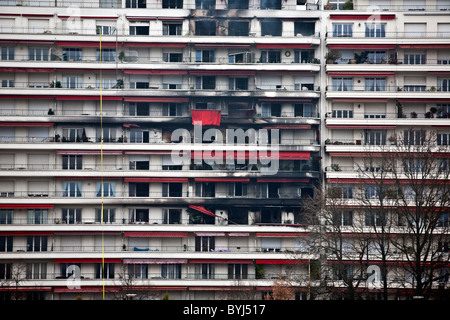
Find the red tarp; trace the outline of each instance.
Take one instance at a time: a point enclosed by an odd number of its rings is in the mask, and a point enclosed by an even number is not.
[[[221,111],[217,110],[191,110],[192,118],[192,123],[193,125],[199,122],[203,125],[211,125],[220,126],[221,116]]]

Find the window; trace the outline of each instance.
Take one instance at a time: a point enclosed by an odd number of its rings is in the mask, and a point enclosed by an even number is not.
[[[449,213],[444,213],[442,214],[441,214],[438,220],[437,225],[439,227],[448,227],[450,226],[449,221]]]
[[[349,186],[342,186],[340,187],[332,187],[330,190],[330,196],[334,197],[332,198],[348,199],[352,199],[353,197],[353,187]]]
[[[197,50],[196,53],[196,61],[194,62],[215,62],[215,51],[213,50]]]
[[[426,54],[424,53],[405,53],[404,56],[404,64],[426,64]]]
[[[130,143],[149,143],[149,131],[137,130],[131,130],[130,133]]]
[[[228,62],[231,63],[254,63],[255,59],[255,54],[252,52],[237,50],[231,50],[230,48],[228,56],[229,57]]]
[[[386,37],[386,31],[385,33],[386,25],[387,24],[375,24],[371,23],[373,24],[366,24],[365,27],[365,37],[378,38],[382,38]]]
[[[281,117],[281,104],[275,103],[270,104],[266,103],[264,103],[261,105],[262,109],[262,117]],[[270,137],[267,141],[271,141]]]
[[[243,197],[247,196],[247,184],[245,183],[240,182],[237,182],[233,183],[229,183],[228,186],[228,196],[233,197]]]
[[[281,36],[282,34],[282,21],[280,20],[262,20],[261,23],[261,36]]]
[[[447,118],[450,114],[450,104],[438,104],[436,105],[437,111],[437,117]]]
[[[261,62],[264,63],[281,63],[281,51],[274,51],[270,50],[272,51],[261,51]]]
[[[386,51],[368,51],[368,53],[367,60],[371,62],[373,64],[378,64],[383,62],[381,61],[387,61],[386,55]]]
[[[63,61],[82,61],[82,49],[80,48],[63,48]]]
[[[300,21],[302,22],[294,22],[294,36],[314,36],[315,30],[315,23],[313,22],[306,22]]]
[[[95,278],[98,279],[114,279],[114,270],[115,264],[113,263],[103,263],[105,264],[100,263],[96,263],[95,266]]]
[[[29,60],[34,61],[49,61],[50,59],[50,50],[47,48],[29,48]]]
[[[9,88],[7,87],[13,88],[14,86],[14,80],[12,79],[2,79],[1,82],[1,87],[4,88]]]
[[[114,223],[115,221],[115,209],[107,208],[103,208],[103,223]],[[95,221],[99,223],[102,222],[102,209],[100,208],[96,208],[95,211]]]
[[[26,266],[26,279],[47,279],[47,264],[45,263],[27,263]]]
[[[129,34],[132,35],[149,35],[149,26],[148,22],[131,22],[129,28]]]
[[[333,110],[332,113],[332,117],[335,118],[353,118],[353,110],[341,110],[337,109],[339,110]]]
[[[63,197],[81,197],[82,195],[82,183],[80,182],[64,182],[62,183],[63,193]]]
[[[82,168],[82,156],[80,155],[63,155],[62,158],[62,169],[65,170],[81,170]]]
[[[108,26],[96,25],[96,34],[100,34],[101,31],[101,35],[115,35],[116,33],[116,27],[114,26]]]
[[[112,182],[103,182],[103,197],[115,197],[116,183]],[[102,184],[101,182],[97,182],[96,185],[96,195],[97,197],[101,197],[102,195]]]
[[[130,154],[129,165],[129,170],[149,170],[150,162],[148,156],[139,156],[141,155],[131,156]]]
[[[249,34],[249,23],[245,21],[229,21],[228,24],[228,36],[248,36]]]
[[[138,182],[134,183],[135,182],[130,182],[129,185],[129,196],[132,197],[148,197],[149,195],[149,183],[142,183]]]
[[[215,249],[215,237],[211,236],[196,236],[195,239],[195,251],[198,252],[205,252],[214,251]]]
[[[353,35],[353,24],[333,24],[333,37],[352,37]]]
[[[166,279],[181,279],[181,269],[182,265],[180,264],[162,264],[161,267],[161,278]]]
[[[386,132],[384,131],[366,131],[365,134],[365,144],[368,145],[385,145],[386,143]]]
[[[15,52],[15,47],[10,47],[2,46],[1,49],[1,60],[14,60]]]
[[[215,183],[213,182],[205,182],[201,183],[196,183],[195,186],[195,193],[196,197],[215,197]]]
[[[163,61],[166,62],[182,62],[183,60],[183,54],[181,53],[163,53]]]
[[[28,211],[27,220],[28,224],[47,224],[48,222],[48,210],[44,209],[29,209]]]
[[[102,128],[97,128],[96,133],[97,138],[97,142],[101,142],[102,139],[103,141],[104,142],[114,142],[116,137],[116,129],[114,128],[104,127]]]
[[[330,0],[329,2],[333,7],[334,10],[344,10],[344,3],[348,1],[349,0]]]
[[[146,8],[146,0],[126,0],[126,8]]]
[[[148,264],[129,264],[128,267],[128,279],[148,279]]]
[[[63,223],[68,224],[78,224],[82,222],[82,209],[80,208],[63,208],[61,212],[61,218]]]
[[[162,106],[162,116],[167,116],[172,117],[179,116],[183,116],[183,105],[179,103],[164,103]]]
[[[7,209],[0,209],[0,224],[12,224],[13,220],[13,210]]]
[[[353,212],[351,211],[344,211],[342,212],[334,212],[333,215],[333,224],[336,226],[352,226],[353,224]]]
[[[47,251],[47,247],[48,237],[46,236],[27,236],[27,251],[29,252],[33,251],[34,252],[42,252]]]
[[[438,133],[437,136],[437,144],[440,145],[450,145],[450,133]]]
[[[260,4],[260,8],[263,10],[267,9],[271,9],[280,10],[281,8],[281,0],[261,0]]]
[[[249,7],[249,1],[247,0],[228,0],[228,9],[248,9]]]
[[[334,78],[333,76],[332,81],[332,90],[335,91],[352,91],[353,89],[353,78]]]
[[[0,236],[0,252],[12,252],[13,250],[13,236]]]
[[[63,76],[62,87],[71,89],[82,88],[83,84],[82,77],[80,76],[69,76],[65,75],[67,76]]]
[[[215,83],[215,76],[196,76],[195,79],[196,85],[196,89],[211,90],[215,89],[216,84]]]
[[[174,9],[179,8],[183,8],[183,0],[163,0],[162,4],[162,8],[170,8]]]
[[[85,137],[85,130],[82,128],[65,128],[67,129],[63,129],[62,140],[64,142],[77,142],[82,141],[83,137]]]
[[[163,23],[163,35],[182,35],[182,24],[180,23]]]
[[[381,226],[386,225],[386,217],[384,212],[366,211],[365,214],[365,225],[368,226]]]
[[[101,52],[101,61],[106,62],[112,62],[116,61],[116,51],[115,49],[105,48],[100,51],[100,49],[97,49],[96,57],[96,61],[100,61],[100,54]]]
[[[181,222],[181,209],[163,209],[162,213],[163,215],[163,224],[180,224]]]
[[[60,275],[65,278],[67,278],[73,276],[75,272],[75,269],[77,269],[81,271],[81,264],[79,263],[61,263],[60,266]]]
[[[317,116],[314,109],[315,109],[313,104],[311,103],[305,103],[301,104],[295,104],[294,107],[294,117],[315,117]]]
[[[425,172],[427,165],[424,159],[417,158],[415,159],[405,159],[404,162],[404,171],[407,172],[417,172],[417,173],[421,172]]]
[[[248,277],[248,265],[246,264],[228,264],[228,279],[247,279]]]
[[[297,50],[295,51],[294,52],[294,62],[297,63],[311,63],[314,58],[314,50]]]
[[[426,131],[420,130],[404,130],[404,144],[407,145],[423,145],[425,141],[426,133]]]
[[[195,8],[197,9],[204,10],[215,9],[215,6],[216,0],[195,0]]]
[[[12,264],[10,263],[1,263],[0,266],[0,278],[1,280],[6,279],[12,279],[12,274],[11,270],[12,268]]]
[[[195,264],[195,278],[198,279],[214,279],[215,275],[215,264]]]
[[[212,20],[203,20],[201,21],[196,21],[195,24],[195,35],[206,36],[215,36],[216,34],[216,21]]]
[[[149,116],[150,114],[150,108],[149,103],[145,102],[131,102],[129,105],[129,115],[132,116]]]
[[[183,80],[182,76],[174,75],[164,75],[162,81],[162,88],[165,89],[173,90],[178,89],[182,89],[182,84]]]
[[[450,79],[438,79],[438,84],[437,91],[448,92],[450,91]]]
[[[135,209],[130,209],[129,214],[129,219],[131,223],[148,223],[149,221],[149,209],[141,209],[137,208]]]
[[[378,199],[380,195],[380,187],[370,185],[365,187],[365,195],[366,199]]]
[[[182,195],[182,183],[163,183],[162,186],[162,197],[181,197]]]
[[[229,90],[248,90],[248,78],[229,78]]]

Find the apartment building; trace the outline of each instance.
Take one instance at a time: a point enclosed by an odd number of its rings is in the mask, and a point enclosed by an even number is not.
[[[0,62],[0,173],[0,272],[2,297],[36,299],[159,299],[167,293],[171,299],[217,299],[242,298],[261,299],[273,290],[274,282],[281,277],[296,282],[295,299],[311,298],[311,262],[319,259],[310,246],[310,232],[302,213],[302,201],[313,194],[314,187],[322,182],[350,187],[357,177],[354,163],[367,152],[364,146],[388,144],[388,137],[412,126],[424,131],[436,130],[441,144],[449,143],[448,119],[450,59],[448,5],[445,1],[354,1],[351,9],[341,0],[324,3],[308,0],[155,0],[45,1],[11,0],[1,3],[0,22],[1,57]]]
[[[272,290],[274,279],[290,274],[308,278],[308,251],[299,235],[308,236],[301,217],[301,198],[312,194],[312,186],[320,177],[319,57],[321,12],[318,5],[293,1],[126,1],[62,1],[8,1],[2,4],[0,16],[1,48],[1,188],[1,261],[2,295],[6,298],[19,296],[30,299],[87,299],[160,298],[167,292],[171,299],[222,299],[247,294],[259,299]],[[269,173],[271,153],[276,151],[277,171]],[[179,151],[181,162],[175,162],[172,153]],[[305,286],[296,297],[307,297]]]

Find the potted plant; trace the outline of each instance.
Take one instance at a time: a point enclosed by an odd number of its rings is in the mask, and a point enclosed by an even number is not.
[[[54,115],[54,112],[52,108],[49,108],[48,113],[48,115]]]
[[[121,62],[123,62],[123,60],[125,57],[125,55],[123,51],[120,52],[118,57]]]
[[[123,79],[117,79],[117,84],[116,82],[115,88],[123,88]]]
[[[413,111],[412,113],[411,111],[411,118],[417,118],[417,113]]]
[[[353,10],[353,3],[349,0],[348,0],[344,3],[343,8],[345,10]]]
[[[324,5],[324,10],[334,10],[334,8],[332,4],[329,3],[331,2],[326,2],[328,3]]]
[[[332,164],[331,167],[332,170],[335,171],[341,171],[341,169],[339,165],[340,164]]]
[[[354,55],[354,59],[355,59],[357,64],[366,63],[368,58],[368,52],[366,51],[364,51],[360,53],[362,54],[355,53]]]
[[[396,141],[395,137],[394,136],[390,136],[388,139],[389,142],[390,140],[391,145],[395,145]]]
[[[331,49],[327,54],[325,57],[325,60],[326,58],[328,64],[332,64],[338,59],[342,56],[341,52],[335,49]]]
[[[433,114],[437,113],[437,108],[435,107],[431,107],[430,110],[430,112],[434,113]]]

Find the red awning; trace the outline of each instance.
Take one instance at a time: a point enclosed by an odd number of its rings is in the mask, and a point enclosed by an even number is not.
[[[186,259],[124,259],[123,262],[125,264],[186,264],[188,260]]]
[[[54,96],[46,95],[0,95],[0,98],[3,99],[54,99]]]
[[[53,232],[47,231],[0,231],[0,235],[3,236],[32,236],[30,235],[39,236],[48,236],[53,235]]]
[[[379,14],[376,13],[372,14],[356,14],[358,15],[352,14],[330,14],[329,18],[335,20],[367,20],[371,18],[382,20],[392,20],[396,18],[396,14]]]
[[[16,287],[15,285],[11,284],[11,286],[4,286],[0,287],[0,291],[18,291],[22,292],[33,291],[50,291],[53,289],[50,287],[42,287],[36,286],[32,287],[26,286],[20,286]]]
[[[395,76],[395,73],[393,72],[349,72],[329,72],[328,75],[331,76]]]
[[[200,182],[248,182],[251,180],[248,178],[195,178],[195,181]]]
[[[54,235],[103,235],[121,235],[121,232],[119,231],[56,231],[55,230]]]
[[[54,41],[38,40],[0,40],[0,43],[19,44],[29,44],[46,45],[53,45],[54,43]]]
[[[56,154],[67,155],[101,155],[102,152],[103,154],[104,155],[122,155],[122,151],[118,150],[102,150],[104,151],[98,150],[56,150]]]
[[[102,263],[102,258],[65,258],[63,259],[54,259],[54,263]],[[106,263],[120,263],[123,261],[119,258],[105,258],[104,261]]]
[[[127,42],[123,45],[125,45],[125,47],[170,47],[183,48],[187,46],[187,43],[165,43],[145,42]]]
[[[329,47],[331,49],[395,49],[395,45],[379,44],[330,44]]]
[[[307,49],[312,47],[312,45],[310,44],[281,44],[283,43],[277,44],[271,43],[269,44],[256,44],[256,48],[264,49],[279,48],[288,48]]]
[[[230,44],[212,43],[195,43],[195,47],[208,48],[234,48],[238,49],[243,48],[248,48],[251,46],[247,44]]]
[[[384,155],[383,153],[369,152],[366,153],[362,152],[331,152],[328,154],[332,157],[383,157]]]
[[[253,260],[249,259],[189,259],[189,263],[205,263],[224,264],[252,264],[253,262]]]
[[[286,264],[303,264],[308,262],[308,260],[290,259],[256,259],[255,262],[257,264],[271,264],[275,265]]]
[[[161,177],[151,177],[147,178],[124,178],[124,181],[127,182],[188,182],[188,178],[179,178]]]
[[[270,125],[272,126],[268,126],[261,128],[264,129],[279,129],[302,130],[306,130],[311,129],[311,125]]]
[[[212,212],[203,207],[199,206],[189,205],[189,208],[199,211],[206,214],[214,217],[219,217],[216,215]]]
[[[327,128],[338,129],[394,129],[397,127],[394,125],[327,125]]]
[[[54,207],[53,204],[0,204],[0,209],[51,209]]]
[[[259,98],[258,100],[262,102],[311,102],[312,100],[312,99],[294,98]]]
[[[9,67],[1,67],[0,70],[0,72],[16,72],[39,73],[39,72],[46,73],[50,73],[54,72],[54,69],[50,68],[27,68]]]
[[[166,70],[160,69],[132,69],[130,70],[124,70],[125,75],[126,74],[131,74],[150,75],[186,75],[188,71],[184,70],[172,70],[164,69]]]
[[[400,43],[399,48],[409,49],[414,48],[418,49],[425,48],[450,48],[450,44],[435,44],[431,43],[429,44],[401,44]]]
[[[0,126],[11,126],[18,127],[16,126],[29,127],[51,127],[55,124],[51,122],[0,122]]]
[[[384,98],[333,98],[333,101],[338,102],[388,102],[388,99]]]
[[[329,183],[343,184],[348,183],[348,184],[357,183],[372,184],[377,182],[382,180],[378,179],[372,179],[366,178],[368,179],[350,178],[330,178],[326,180]],[[450,184],[450,180],[431,180],[427,179],[425,180],[421,180],[426,184],[430,183],[433,184]],[[383,179],[383,183],[388,184],[392,184],[396,182],[394,179]],[[407,179],[399,179],[397,183],[406,184],[411,182]]]
[[[449,99],[435,98],[427,98],[422,97],[420,98],[401,98],[397,99],[399,103],[400,102],[429,102],[444,103],[448,103],[449,101]]]
[[[176,154],[178,152],[184,152],[182,151],[175,151],[157,150],[137,150],[135,151],[125,151],[125,154],[143,154],[162,155],[171,155],[172,153]]]
[[[250,76],[255,74],[255,72],[254,71],[240,70],[234,70],[236,71],[230,70],[194,70],[190,71],[191,76],[192,75],[218,75],[237,76]]]
[[[126,102],[160,102],[164,103],[167,102],[172,102],[176,103],[176,102],[180,103],[189,102],[188,98],[168,97],[125,97],[124,100]]]
[[[192,120],[192,124],[194,125],[199,123],[202,125],[211,125],[220,126],[221,116],[221,111],[219,110],[191,110]]]
[[[92,286],[85,286],[83,285],[79,287],[81,288],[70,288],[66,286],[64,287],[56,287],[52,290],[56,293],[69,293],[88,292],[103,292],[103,287],[101,286],[96,287]],[[123,288],[119,287],[105,287],[105,291],[108,292],[118,292]]]
[[[266,152],[250,151],[216,151],[212,151],[191,151],[191,158],[196,159],[200,158],[207,159],[220,158],[224,159],[228,157],[226,156],[232,155],[233,159],[237,159],[264,158],[269,158],[281,160],[310,160],[310,152],[294,152],[282,151],[278,152],[278,155],[270,153],[271,151]]]
[[[100,48],[100,42],[94,41],[56,41],[56,46],[75,47],[95,47]],[[101,42],[101,47],[110,48],[115,48],[117,44],[118,48],[122,45],[120,43],[112,42]]]
[[[257,182],[260,183],[267,183],[271,182],[278,183],[309,183],[309,178],[257,178]]]
[[[257,237],[304,237],[309,236],[309,233],[305,233],[289,232],[256,232],[255,235]]]
[[[64,95],[60,96],[56,96],[55,99],[58,100],[100,100],[100,96],[94,96],[76,95]],[[123,97],[119,96],[102,96],[102,100],[106,101],[106,100],[110,101],[112,100],[117,101],[121,101]]]
[[[124,236],[127,237],[187,237],[189,233],[185,232],[166,232],[162,231],[158,232],[157,231],[153,232],[124,232]]]

